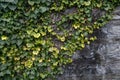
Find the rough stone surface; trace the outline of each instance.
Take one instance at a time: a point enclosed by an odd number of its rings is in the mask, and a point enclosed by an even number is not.
[[[96,31],[94,34],[99,38],[96,41],[89,45],[87,45],[85,49],[81,51],[76,51],[72,58],[73,58],[73,63],[72,63],[68,65],[63,68],[64,70],[64,74],[59,76],[57,80],[120,80],[120,7],[118,7],[113,13],[114,17],[113,18],[109,23],[105,25],[106,26],[100,29],[102,30]]]

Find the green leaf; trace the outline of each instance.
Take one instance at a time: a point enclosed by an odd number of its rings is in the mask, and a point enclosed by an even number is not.
[[[4,76],[4,73],[2,72],[0,72],[0,76]]]
[[[0,49],[4,48],[3,47],[3,45],[0,45]]]
[[[17,43],[18,47],[19,46],[22,44],[22,40],[18,40]]]
[[[32,32],[32,30],[27,30],[27,34],[29,34],[29,36]]]
[[[33,6],[35,2],[30,0],[28,0],[28,4],[32,6]]]
[[[8,5],[8,3],[1,3],[1,7],[6,8]]]
[[[30,79],[34,79],[36,78],[32,75],[30,75],[29,77]]]
[[[26,46],[29,47],[33,47],[35,45],[31,43],[27,43]]]
[[[9,2],[13,3],[15,1],[13,0],[0,0],[2,2]]]
[[[8,5],[9,9],[14,10],[16,9],[16,6],[11,4]]]
[[[40,73],[40,76],[43,80],[46,76],[46,75],[42,73]]]
[[[36,3],[40,3],[40,0],[35,0],[34,2]]]
[[[40,7],[41,13],[43,13],[47,11],[49,9],[46,7]]]
[[[18,2],[18,0],[14,0],[14,4],[17,4]]]
[[[10,70],[6,70],[5,73],[7,74],[11,74]]]

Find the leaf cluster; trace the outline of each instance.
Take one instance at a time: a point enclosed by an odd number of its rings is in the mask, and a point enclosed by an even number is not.
[[[67,64],[72,62],[71,56],[75,53],[76,50],[80,50],[84,48],[86,46],[85,45],[89,44],[97,38],[94,36],[90,36],[96,28],[97,29],[98,29],[106,24],[111,18],[111,12],[116,6],[120,5],[120,0],[0,0],[0,80],[49,80],[56,77],[57,74],[61,74],[62,73],[62,69],[61,67]]]

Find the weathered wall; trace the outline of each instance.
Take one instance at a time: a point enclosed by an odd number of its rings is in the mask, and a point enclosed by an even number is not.
[[[59,76],[58,79],[59,80],[120,80],[120,7],[118,7],[113,13],[113,20],[112,20],[102,28],[94,33],[98,38],[97,40],[90,45],[87,45],[85,49],[81,51],[76,51],[76,55],[75,53],[72,58],[73,58],[73,63],[68,65],[65,67],[64,68],[64,74]]]

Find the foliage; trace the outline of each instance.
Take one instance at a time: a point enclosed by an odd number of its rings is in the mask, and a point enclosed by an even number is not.
[[[110,14],[113,9],[120,4],[120,0],[0,0],[0,79],[3,80],[45,80],[53,78],[55,78],[55,75],[60,74],[62,70],[61,67],[65,65],[66,64],[73,62],[72,61],[71,57],[76,50],[80,50],[85,47],[86,44],[90,44],[90,42],[95,40],[97,38],[94,36],[89,36],[89,34],[92,34],[94,30],[99,28],[105,24],[111,18]],[[105,14],[95,19],[92,15],[94,9],[99,10],[101,10],[105,12]],[[69,10],[73,9],[72,12]]]

